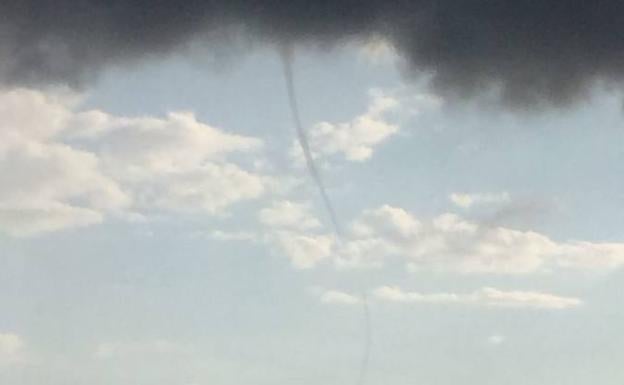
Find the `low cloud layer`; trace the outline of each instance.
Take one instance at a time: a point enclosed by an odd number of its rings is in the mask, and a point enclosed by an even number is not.
[[[164,1],[154,2],[124,0],[109,2],[90,0],[25,0],[1,2],[0,80],[9,84],[65,83],[78,84],[90,81],[103,67],[152,58],[183,50],[193,41],[213,52],[229,47],[241,37],[248,42],[288,44],[336,45],[342,42],[380,40],[387,41],[414,72],[431,74],[434,86],[440,91],[466,96],[494,87],[499,89],[504,100],[515,105],[566,104],[585,96],[590,86],[597,81],[620,84],[624,76],[623,42],[620,37],[624,31],[624,4],[617,0],[580,1],[486,1],[420,0],[314,1],[297,0],[288,2],[231,0],[213,1]]]

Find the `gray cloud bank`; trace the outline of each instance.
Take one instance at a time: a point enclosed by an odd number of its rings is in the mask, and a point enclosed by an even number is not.
[[[233,30],[252,41],[325,44],[334,44],[373,36],[387,38],[414,71],[432,74],[434,86],[440,91],[467,96],[491,87],[498,87],[504,101],[516,105],[532,106],[544,102],[561,106],[580,99],[595,81],[619,83],[624,76],[624,2],[617,0],[463,0],[289,0],[206,0],[202,1],[158,0],[4,0],[0,4],[0,80],[5,84],[33,84],[66,83],[77,85],[87,82],[104,66],[161,55],[180,49],[191,41],[207,41],[207,48],[226,45]]]

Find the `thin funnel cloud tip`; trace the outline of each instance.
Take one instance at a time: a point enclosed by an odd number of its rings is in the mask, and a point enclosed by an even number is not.
[[[372,328],[369,304],[368,297],[364,291],[362,291],[362,304],[364,313],[364,332],[365,336],[364,347],[364,354],[363,352],[360,368],[356,382],[356,385],[364,385],[370,362],[371,349],[372,343]]]
[[[414,72],[431,74],[433,85],[439,92],[466,97],[494,88],[500,90],[501,99],[510,105],[531,107],[568,104],[581,100],[597,81],[616,86],[624,79],[624,2],[617,0],[467,1],[445,0],[332,0],[310,1],[240,0],[190,1],[164,0],[157,3],[145,0],[121,0],[105,2],[94,0],[9,0],[0,2],[0,82],[5,84],[32,85],[63,83],[77,85],[90,83],[103,68],[143,59],[150,59],[183,50],[190,43],[199,42],[212,54],[234,45],[232,36],[243,36],[245,41],[260,43],[281,42],[298,45],[338,45],[351,41],[363,41],[375,37],[388,41]]]

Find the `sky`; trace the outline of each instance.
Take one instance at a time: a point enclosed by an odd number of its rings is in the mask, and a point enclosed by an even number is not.
[[[355,384],[364,355],[370,355],[362,384],[485,385],[556,385],[621,384],[622,320],[621,299],[624,257],[623,165],[622,96],[616,87],[586,87],[587,76],[569,77],[577,86],[563,89],[557,83],[516,84],[517,64],[491,76],[502,84],[499,95],[472,91],[468,81],[488,77],[479,65],[460,83],[454,75],[459,69],[436,60],[440,72],[412,74],[414,65],[429,66],[406,47],[403,29],[393,41],[375,36],[334,46],[295,45],[292,64],[299,107],[313,157],[340,223],[337,235],[314,180],[309,175],[290,111],[279,47],[256,44],[244,54],[174,53],[99,66],[86,59],[67,64],[83,75],[98,70],[98,76],[87,82],[55,67],[16,73],[13,62],[0,67],[0,284],[0,382],[18,385],[134,385]],[[536,55],[528,73],[544,76],[542,57]],[[565,67],[568,76],[588,64],[581,59],[579,67]],[[525,98],[537,94],[541,109]],[[48,73],[54,81],[40,80]]]

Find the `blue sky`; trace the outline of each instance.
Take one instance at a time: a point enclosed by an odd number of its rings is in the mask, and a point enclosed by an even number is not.
[[[195,58],[175,57],[107,71],[97,83],[80,92],[63,89],[3,89],[0,93],[0,283],[0,378],[4,384],[122,385],[346,384],[355,381],[366,341],[362,295],[366,293],[371,313],[372,341],[366,384],[522,384],[549,385],[620,384],[621,326],[623,315],[619,302],[624,254],[622,194],[622,116],[620,95],[598,90],[588,102],[563,110],[530,113],[504,110],[487,99],[461,104],[435,95],[426,86],[426,79],[406,77],[390,47],[352,45],[327,52],[299,49],[294,64],[299,103],[314,154],[345,234],[337,241],[314,184],[308,175],[293,131],[279,55],[269,48],[258,49],[243,57],[214,64]]]

